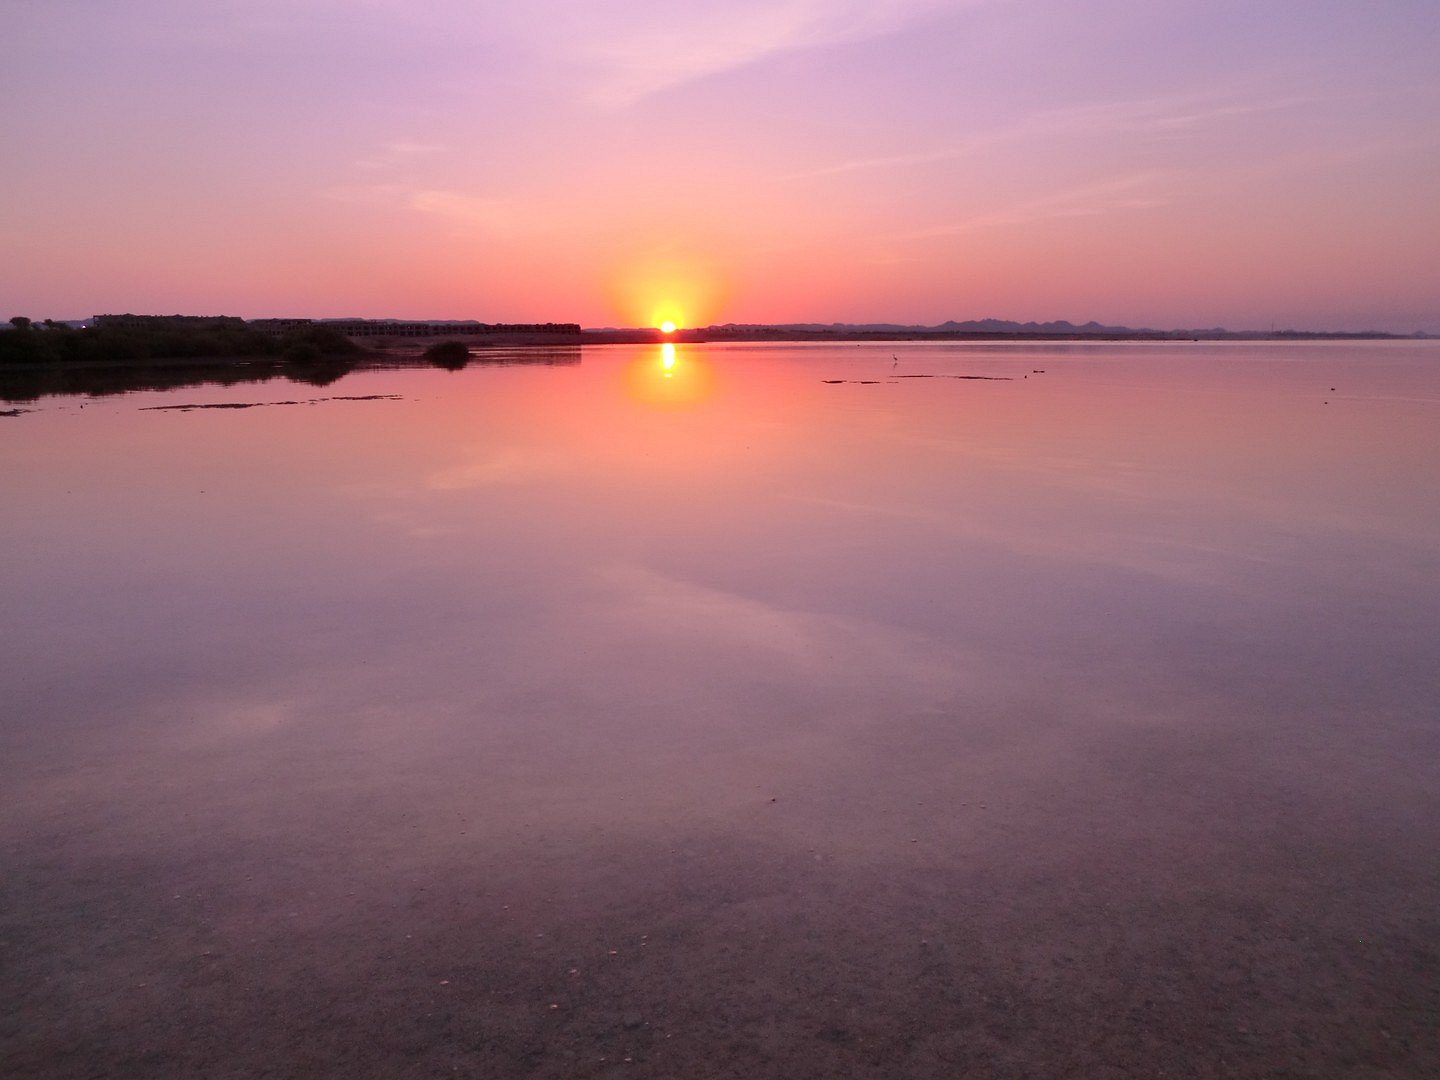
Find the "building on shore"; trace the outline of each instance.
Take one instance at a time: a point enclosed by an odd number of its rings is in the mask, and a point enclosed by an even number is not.
[[[92,328],[106,329],[160,330],[169,329],[202,330],[228,329],[233,330],[244,330],[247,325],[245,320],[234,316],[138,315],[128,314],[93,315],[88,323]]]
[[[459,321],[419,322],[393,320],[327,319],[316,323],[350,337],[475,337],[513,335],[580,336],[581,328],[578,323],[504,324],[489,324],[471,320]]]
[[[272,336],[277,337],[313,326],[313,320],[306,318],[268,318],[248,320],[247,325],[250,329]]]
[[[578,323],[492,324],[471,320],[449,321],[406,321],[387,319],[342,319],[268,318],[249,320],[228,316],[210,316],[105,314],[92,316],[90,324],[94,328],[144,330],[181,329],[185,330],[248,329],[278,337],[314,326],[322,327],[353,338],[509,337],[518,336],[570,337],[579,338],[582,329]]]

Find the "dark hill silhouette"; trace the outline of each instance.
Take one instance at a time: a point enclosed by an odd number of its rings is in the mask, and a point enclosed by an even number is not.
[[[848,323],[726,324],[687,331],[698,339],[731,337],[782,338],[786,336],[849,338],[891,335],[904,338],[948,337],[1083,338],[1179,340],[1223,340],[1227,339],[1268,340],[1337,338],[1343,339],[1391,338],[1401,336],[1377,331],[1353,332],[1332,332],[1299,330],[1257,331],[1232,331],[1221,327],[1164,330],[1103,324],[1093,320],[1078,325],[1066,320],[1022,322],[989,318],[962,321],[952,320],[936,325],[885,323],[852,324]]]

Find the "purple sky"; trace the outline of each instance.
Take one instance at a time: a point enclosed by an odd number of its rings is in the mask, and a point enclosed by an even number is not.
[[[1440,330],[1440,16],[1432,0],[1218,2],[1002,0],[913,0],[461,3],[457,0],[94,0],[12,4],[0,85],[5,162],[0,178],[0,316],[75,318],[111,311],[579,320],[587,325],[809,320],[938,322],[949,318],[1086,319],[1150,326]]]

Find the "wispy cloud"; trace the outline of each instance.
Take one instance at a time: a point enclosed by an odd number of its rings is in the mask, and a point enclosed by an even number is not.
[[[679,5],[648,0],[627,0],[594,8],[593,13],[579,14],[570,5],[551,2],[526,6],[523,21],[516,15],[510,30],[564,56],[590,70],[589,103],[603,109],[622,109],[664,90],[796,51],[850,43],[896,32],[926,17],[955,10],[957,2],[940,0],[701,0]],[[961,0],[968,5],[984,0]],[[555,18],[545,17],[551,7]]]
[[[323,30],[375,35],[380,27],[402,47],[443,37],[495,48],[512,58],[520,52],[557,61],[577,75],[579,91],[589,105],[608,110],[623,109],[654,93],[791,52],[862,41],[902,30],[922,19],[997,0],[685,0],[609,0],[605,3],[577,3],[573,0],[529,0],[524,4],[463,0],[220,0],[184,18],[185,33],[220,40],[232,37],[283,39]],[[166,20],[144,32],[174,38],[180,32]]]
[[[1036,221],[1061,218],[1094,216],[1126,210],[1146,209],[1168,205],[1172,200],[1163,188],[1163,182],[1174,175],[1170,171],[1153,170],[1061,190],[1039,197],[1026,200],[1005,208],[954,222],[902,234],[897,239],[913,240],[961,234],[989,228],[1026,224]]]
[[[368,205],[372,206],[397,203],[406,196],[407,190],[403,185],[391,183],[340,185],[324,189],[319,192],[320,197],[328,200],[355,205]]]
[[[1257,100],[1235,100],[1234,95],[1200,93],[1090,103],[1037,113],[1031,121],[1038,131],[1100,132],[1105,130],[1156,133],[1195,128],[1239,117],[1284,111],[1321,103],[1332,99],[1309,95],[1293,95]]]
[[[418,159],[442,153],[450,148],[440,144],[401,139],[384,143],[371,155],[354,163],[357,168],[372,170],[392,169],[413,163]]]
[[[512,233],[522,231],[543,231],[553,226],[550,218],[537,212],[534,207],[516,200],[469,192],[421,187],[415,183],[386,182],[374,184],[340,185],[319,191],[320,197],[333,201],[383,210],[406,211],[446,220],[470,229],[493,233]]]
[[[1126,133],[1153,136],[1191,132],[1242,117],[1296,109],[1333,100],[1317,96],[1289,96],[1257,101],[1233,101],[1217,95],[1197,94],[1088,103],[1032,113],[1009,125],[984,132],[945,147],[899,155],[885,155],[856,158],[790,175],[791,179],[814,178],[868,170],[904,168],[961,160],[983,151],[1027,139]]]
[[[544,220],[533,213],[525,206],[511,200],[448,190],[420,190],[412,193],[407,200],[408,207],[425,214],[434,215],[494,232],[508,232],[523,229],[533,230],[544,226]]]
[[[957,160],[1016,137],[1020,132],[1019,128],[976,137],[940,150],[928,151],[897,155],[886,155],[852,159],[825,166],[791,174],[788,179],[801,179],[822,177],[862,171],[920,166]]]

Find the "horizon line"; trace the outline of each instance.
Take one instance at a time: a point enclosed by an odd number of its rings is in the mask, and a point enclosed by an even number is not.
[[[1100,322],[1094,318],[1078,323],[1068,319],[1015,319],[986,316],[960,319],[952,317],[936,323],[903,322],[884,320],[850,321],[805,319],[776,322],[729,321],[690,326],[677,326],[674,333],[697,332],[709,330],[750,330],[845,331],[870,332],[890,330],[913,333],[945,333],[948,328],[996,324],[995,332],[1005,332],[1000,326],[1022,330],[1067,327],[1079,332],[1145,334],[1309,335],[1383,337],[1406,339],[1440,336],[1440,330],[1421,327],[1409,332],[1381,330],[1375,327],[1355,330],[1323,330],[1296,326],[1234,329],[1223,325],[1163,327]],[[299,320],[314,322],[418,323],[499,326],[538,325],[537,320],[491,321],[474,318],[403,318],[395,316],[253,316],[193,315],[176,312],[140,315],[133,312],[112,312],[105,315],[132,315],[145,318],[236,318],[248,322]],[[539,323],[579,326],[582,332],[661,332],[657,325],[586,325],[574,320],[545,319]],[[78,319],[49,319],[53,323],[89,326],[101,313]],[[11,322],[0,316],[0,329],[10,329]],[[30,320],[38,327],[45,320]],[[1061,328],[1052,332],[1067,333]]]

